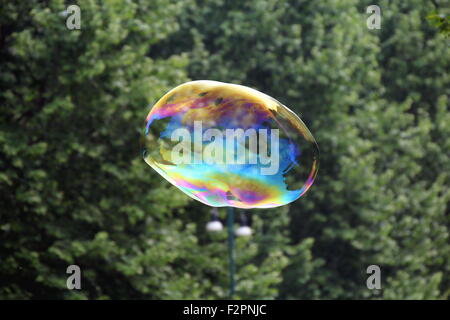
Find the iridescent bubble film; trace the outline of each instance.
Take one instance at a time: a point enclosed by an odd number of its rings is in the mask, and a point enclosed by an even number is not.
[[[184,83],[165,94],[152,108],[146,119],[144,158],[147,163],[172,184],[191,197],[208,205],[216,207],[227,206],[242,208],[270,208],[287,204],[301,197],[311,186],[317,173],[319,161],[319,151],[314,138],[300,118],[285,106],[271,97],[249,87],[213,81],[202,80]]]

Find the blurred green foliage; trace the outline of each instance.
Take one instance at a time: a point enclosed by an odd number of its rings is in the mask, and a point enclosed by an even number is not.
[[[430,23],[439,30],[440,33],[448,38],[450,35],[450,8],[447,2],[444,1],[432,0],[434,6],[434,10],[433,10],[428,14],[427,18]]]
[[[139,142],[150,106],[168,89],[190,79],[207,79],[244,84],[268,93],[299,113],[316,138],[322,153],[318,178],[308,193],[288,207],[250,212],[254,237],[237,239],[237,298],[265,299],[372,298],[399,299],[446,299],[450,293],[449,203],[450,199],[450,118],[448,98],[450,89],[450,47],[426,18],[434,9],[434,4],[417,0],[405,2],[379,1],[382,15],[381,30],[367,30],[365,8],[372,3],[366,0],[332,1],[219,0],[77,1],[81,9],[81,30],[67,30],[63,13],[69,3],[57,1],[2,2],[0,22],[0,298],[125,299],[214,299],[227,297],[226,234],[206,234],[204,227],[209,218],[209,208],[192,200],[168,184],[141,159]],[[374,263],[382,267],[382,291],[366,289],[366,267]],[[66,270],[70,263],[82,267],[82,290],[66,290]]]

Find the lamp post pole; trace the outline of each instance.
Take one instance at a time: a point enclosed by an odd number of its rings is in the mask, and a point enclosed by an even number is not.
[[[226,221],[227,219],[228,242],[229,267],[229,297],[232,298],[235,292],[235,263],[234,240],[234,233],[233,229],[234,215],[234,211],[233,207],[227,207],[227,216]]]

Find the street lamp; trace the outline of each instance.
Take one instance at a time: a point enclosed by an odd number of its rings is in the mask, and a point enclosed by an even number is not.
[[[227,239],[228,248],[229,268],[229,294],[230,298],[234,296],[235,290],[235,255],[234,236],[249,236],[253,233],[250,228],[247,224],[246,216],[242,213],[240,217],[241,222],[239,227],[234,234],[233,232],[234,214],[234,207],[227,207],[226,211],[227,213],[226,218],[227,232],[228,236]],[[208,222],[206,226],[207,231],[212,232],[216,232],[221,231],[223,227],[222,223],[218,219],[218,212],[216,207],[211,210],[211,221]]]
[[[223,230],[223,226],[221,222],[218,219],[218,215],[217,208],[213,208],[211,211],[212,218],[211,219],[206,225],[206,230],[209,232],[218,232],[222,230]]]
[[[251,235],[252,234],[252,230],[251,229],[248,225],[247,222],[247,218],[245,214],[243,213],[241,213],[240,218],[241,222],[240,226],[236,231],[236,236],[242,236],[246,237]]]

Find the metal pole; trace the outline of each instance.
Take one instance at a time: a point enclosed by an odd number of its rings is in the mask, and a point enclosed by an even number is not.
[[[234,241],[234,234],[233,230],[234,216],[234,210],[232,207],[228,207],[227,210],[227,220],[228,242],[229,265],[229,295],[231,299],[234,295],[235,291],[235,264]]]

